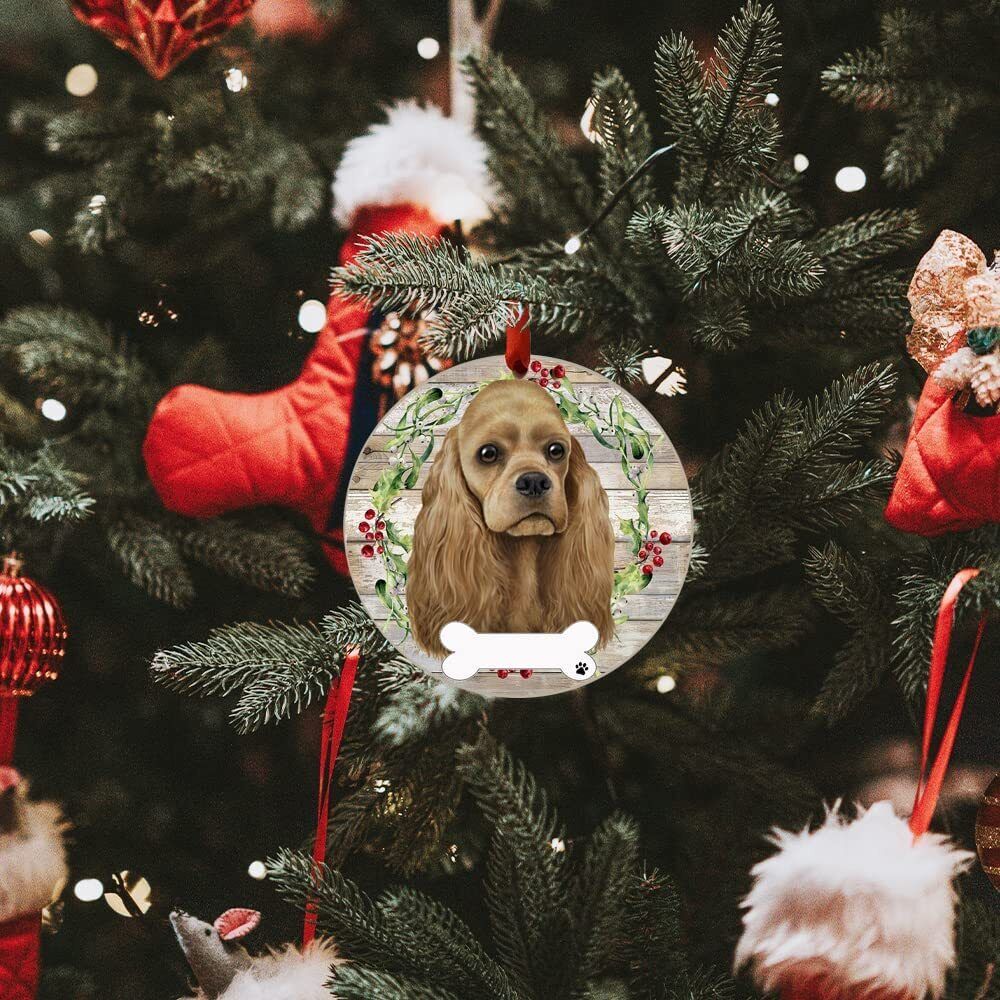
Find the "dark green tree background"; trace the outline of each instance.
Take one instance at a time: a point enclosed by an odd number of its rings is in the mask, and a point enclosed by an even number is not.
[[[342,148],[395,96],[445,97],[447,60],[420,60],[416,40],[447,37],[447,4],[317,3],[328,27],[310,38],[259,39],[248,22],[159,83],[73,18],[63,0],[0,0],[0,354],[0,531],[62,599],[72,631],[64,677],[25,707],[17,760],[41,793],[62,799],[73,823],[72,880],[130,869],[153,884],[154,909],[140,922],[66,894],[62,930],[46,942],[47,997],[176,997],[186,971],[161,917],[175,903],[208,917],[233,904],[261,907],[269,941],[294,938],[306,887],[320,701],[348,643],[365,646],[321,895],[322,921],[354,963],[337,980],[342,998],[722,998],[749,992],[727,975],[742,893],[769,826],[804,824],[828,800],[895,776],[891,755],[912,744],[935,605],[958,565],[984,567],[962,608],[962,622],[1000,603],[996,528],[928,543],[895,535],[880,523],[902,425],[922,374],[905,356],[906,280],[942,225],[966,232],[988,251],[997,243],[998,8],[992,3],[705,5],[524,2],[507,5],[493,49],[465,64],[507,211],[483,230],[484,263],[419,242],[383,240],[335,283],[382,304],[435,302],[444,317],[441,346],[465,353],[494,353],[507,300],[529,303],[538,348],[596,366],[626,383],[659,417],[684,459],[695,490],[699,550],[681,600],[663,631],[626,669],[573,695],[492,705],[426,680],[387,650],[300,523],[275,510],[192,523],[163,511],[145,479],[138,450],[153,405],[167,387],[186,380],[253,392],[292,378],[310,344],[295,322],[302,300],[324,297],[339,238],[330,221],[329,180]],[[993,892],[977,872],[964,881],[960,960],[949,998],[1000,997],[986,971],[1000,951]],[[996,764],[996,643],[985,649],[958,755],[970,767]],[[654,347],[686,367],[690,393],[666,400],[635,379],[638,362]],[[562,250],[654,148],[675,143],[571,257]],[[99,73],[92,95],[67,94],[66,71],[86,61]],[[848,195],[833,180],[843,165],[862,166],[868,184]],[[971,839],[969,799],[943,819],[960,840]],[[600,143],[585,140],[578,121],[589,96]],[[248,864],[271,857],[271,880],[251,880]],[[47,397],[68,407],[60,423],[41,415]],[[236,67],[250,86],[233,93],[225,76]]]

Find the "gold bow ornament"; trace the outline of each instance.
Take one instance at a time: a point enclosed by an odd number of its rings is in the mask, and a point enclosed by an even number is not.
[[[971,239],[955,231],[944,230],[920,261],[909,287],[908,296],[914,323],[907,340],[908,353],[938,382],[951,391],[966,395],[971,392],[980,406],[990,408],[1000,403],[1000,271],[997,259],[990,268],[982,251]]]

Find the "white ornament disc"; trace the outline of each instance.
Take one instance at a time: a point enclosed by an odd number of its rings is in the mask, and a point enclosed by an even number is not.
[[[620,386],[579,365],[550,358],[534,358],[542,368],[523,380],[513,379],[502,357],[489,357],[446,368],[401,399],[375,427],[353,471],[346,500],[344,534],[351,573],[363,605],[389,641],[431,675],[486,696],[533,697],[564,692],[609,674],[640,650],[659,629],[675,603],[687,571],[693,532],[692,500],[683,467],[668,437],[647,410]]]

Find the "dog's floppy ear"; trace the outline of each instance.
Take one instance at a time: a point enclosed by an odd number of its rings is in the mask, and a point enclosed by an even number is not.
[[[406,596],[411,629],[416,643],[427,652],[442,657],[448,654],[439,637],[441,627],[453,621],[471,624],[479,631],[501,631],[498,627],[506,601],[503,591],[506,584],[501,540],[486,527],[480,502],[469,489],[462,472],[458,451],[458,428],[453,428],[448,433],[433,464],[422,493],[422,506],[414,524],[413,545],[408,565]]]
[[[553,538],[545,550],[544,589],[549,631],[559,631],[568,622],[589,621],[597,628],[599,635],[598,648],[603,647],[614,635],[614,624],[611,612],[611,597],[614,580],[615,539],[610,520],[608,498],[596,472],[587,461],[579,441],[572,440],[566,484],[568,519],[566,530]]]

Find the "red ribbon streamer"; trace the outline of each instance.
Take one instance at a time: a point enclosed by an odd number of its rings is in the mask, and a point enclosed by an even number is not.
[[[360,651],[353,647],[345,653],[339,676],[331,683],[324,712],[321,746],[316,831],[313,851],[314,875],[318,875],[320,866],[325,862],[334,771],[346,725],[355,678],[360,659]],[[303,947],[308,946],[315,938],[318,912],[315,899],[307,902],[303,931]]]
[[[923,730],[921,770],[909,826],[916,839],[928,830],[937,805],[945,775],[951,756],[979,648],[984,635],[987,620],[985,614],[980,621],[969,662],[933,764],[929,768],[932,736],[941,696],[958,596],[965,585],[979,574],[980,569],[967,568],[958,572],[947,587],[940,604],[932,647]]]
[[[505,359],[507,365],[517,378],[522,378],[528,373],[531,356],[531,339],[527,307],[523,307],[517,321],[507,327],[506,336]]]
[[[11,765],[13,757],[15,742],[19,703],[19,697],[7,695],[0,695],[0,766]]]

